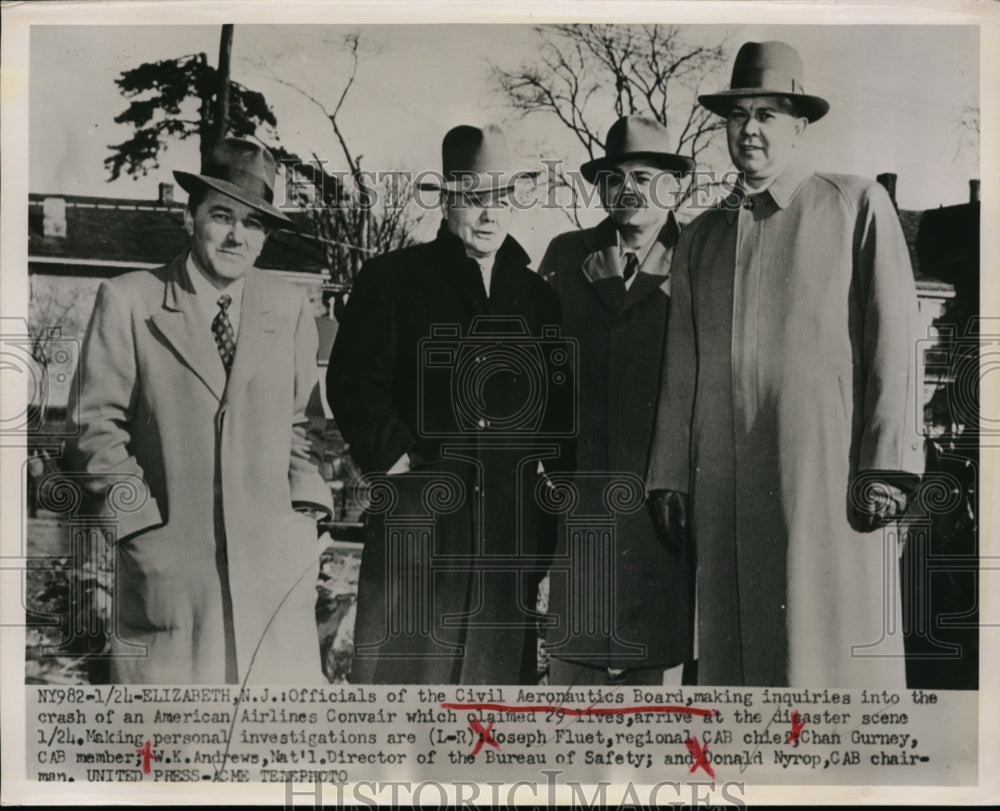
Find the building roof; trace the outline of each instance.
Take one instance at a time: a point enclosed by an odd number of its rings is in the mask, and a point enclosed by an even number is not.
[[[914,242],[914,249],[920,257],[921,266],[927,269],[934,277],[953,284],[960,282],[977,285],[980,267],[980,221],[981,207],[979,201],[964,204],[941,207],[924,212]]]
[[[188,240],[183,228],[183,204],[175,202],[165,203],[132,199],[31,193],[29,197],[29,259],[64,260],[67,265],[79,259],[89,265],[131,263],[164,264],[187,247]],[[326,265],[325,252],[321,244],[299,234],[281,230],[272,234],[257,264],[267,269],[323,274]],[[45,236],[43,225],[43,207],[45,198],[65,199],[66,236]],[[306,215],[293,213],[293,217],[308,235]]]

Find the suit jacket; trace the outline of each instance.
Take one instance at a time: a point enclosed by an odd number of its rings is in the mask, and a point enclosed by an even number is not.
[[[306,296],[290,284],[255,268],[247,271],[236,355],[228,380],[212,335],[196,317],[194,295],[182,255],[165,267],[124,274],[101,284],[83,345],[69,417],[79,430],[68,455],[99,510],[117,520],[117,629],[112,629],[113,679],[123,682],[321,681],[315,614],[315,526],[292,510],[293,500],[331,506],[330,493],[318,470],[322,449],[322,419],[305,412],[316,380],[317,333]],[[134,487],[134,498],[121,498],[128,486]]]
[[[671,214],[626,292],[624,285],[615,225],[609,218],[593,228],[558,235],[548,247],[538,271],[556,288],[562,303],[565,334],[578,342],[580,352],[578,382],[579,422],[577,487],[580,495],[576,510],[579,514],[608,514],[604,492],[616,476],[631,475],[641,484],[647,468],[660,387],[661,370],[668,321],[671,261],[679,230]],[[559,629],[548,631],[547,642],[552,656],[607,667],[669,666],[690,658],[692,638],[692,577],[689,555],[669,551],[657,533],[647,508],[614,513],[613,549],[606,550],[607,567],[593,583],[584,583],[562,564],[552,569],[549,610],[561,619]],[[601,628],[571,616],[579,587],[594,606],[605,600],[614,608],[614,621]],[[561,536],[557,563],[570,554],[574,540]]]
[[[534,652],[531,648],[535,586],[547,563],[539,543],[534,491],[539,458],[552,470],[570,463],[557,426],[571,403],[571,376],[557,377],[550,364],[559,357],[564,371],[572,371],[559,331],[560,311],[556,292],[528,268],[528,256],[509,236],[497,254],[488,299],[478,265],[466,256],[461,241],[443,227],[434,241],[373,258],[362,268],[343,313],[328,369],[327,394],[337,423],[356,461],[367,474],[385,473],[405,452],[415,461],[413,472],[387,478],[391,508],[369,511],[360,578],[352,682],[514,683],[534,677]],[[480,324],[481,335],[470,335],[476,316],[494,319]],[[412,528],[404,538],[393,527],[402,521]],[[493,570],[484,571],[484,556],[493,556]]]

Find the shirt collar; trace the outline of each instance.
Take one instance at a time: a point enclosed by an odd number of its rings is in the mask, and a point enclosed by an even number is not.
[[[624,241],[620,232],[615,228],[615,236],[619,254],[619,258],[623,260],[626,255],[630,253],[636,254],[640,267],[645,260],[653,246],[658,241],[663,242],[665,246],[670,247],[675,243],[679,232],[672,210],[661,227],[644,246],[637,250],[627,245]]]
[[[769,210],[766,204],[762,210],[758,205],[762,202],[771,201],[778,209],[786,209],[792,202],[803,183],[812,173],[798,164],[793,163],[779,175],[762,191],[752,192],[742,186],[742,182],[722,199],[719,204],[725,213],[727,222],[732,225],[736,220],[741,208],[753,208],[756,201],[758,211]]]
[[[638,249],[632,247],[626,244],[623,239],[620,232],[616,230],[617,245],[620,259],[624,259],[630,253],[636,255],[639,265],[641,266],[656,239],[656,234],[642,247]]]
[[[225,294],[230,295],[233,301],[238,305],[241,299],[245,280],[245,275],[234,281],[224,290],[219,290],[208,280],[195,264],[192,253],[189,252],[185,264],[192,289],[199,301],[203,301],[209,312],[213,311],[219,297]]]
[[[791,203],[803,182],[810,173],[801,166],[794,163],[788,167],[770,183],[763,193],[767,193],[779,208],[786,209]]]

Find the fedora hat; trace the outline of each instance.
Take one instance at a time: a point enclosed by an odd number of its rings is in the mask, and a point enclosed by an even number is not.
[[[581,166],[581,173],[588,182],[594,183],[601,171],[629,160],[644,160],[662,169],[683,175],[695,167],[693,159],[670,152],[668,133],[665,126],[656,120],[636,115],[622,116],[612,125],[607,134],[604,157],[591,160]]]
[[[451,129],[444,137],[442,144],[442,176],[418,184],[419,189],[470,192],[486,192],[507,190],[514,186],[518,179],[534,178],[539,172],[523,170],[515,170],[513,158],[502,129],[492,124],[483,128],[467,125],[460,125]]]
[[[173,174],[177,181],[189,194],[206,186],[237,200],[263,213],[273,220],[285,225],[293,225],[292,221],[273,204],[276,169],[275,161],[269,150],[259,144],[239,138],[225,138],[217,143],[203,161],[200,175],[176,170]]]
[[[825,99],[805,93],[803,87],[804,68],[800,55],[792,46],[780,41],[769,41],[761,43],[749,42],[742,45],[735,59],[730,85],[730,89],[713,94],[699,95],[699,102],[709,110],[721,116],[727,116],[733,99],[752,96],[782,96],[792,99],[799,111],[811,122],[818,120],[828,112],[830,105]]]

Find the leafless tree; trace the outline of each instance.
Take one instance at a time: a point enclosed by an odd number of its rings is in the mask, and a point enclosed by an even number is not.
[[[674,141],[674,151],[698,159],[722,125],[718,118],[696,103],[697,88],[707,80],[715,82],[725,59],[725,41],[710,45],[695,43],[686,38],[679,27],[660,25],[589,25],[553,24],[535,28],[541,44],[536,58],[514,70],[504,70],[494,64],[491,75],[513,110],[523,115],[540,113],[552,116],[578,139],[589,160],[603,154],[604,144],[599,129],[612,110],[616,116],[640,114],[664,123]],[[554,182],[569,188],[573,199],[566,213],[579,225],[577,188],[561,167],[555,170]]]
[[[298,85],[278,75],[266,64],[260,64],[272,80],[295,91],[319,109],[329,123],[333,135],[347,168],[346,174],[329,171],[326,164],[314,153],[312,163],[286,164],[286,169],[313,186],[310,194],[299,194],[299,201],[309,212],[317,239],[324,244],[334,283],[350,286],[367,257],[410,245],[424,213],[413,203],[408,176],[403,173],[374,173],[363,169],[363,155],[352,148],[344,130],[340,112],[355,82],[359,65],[360,34],[350,33],[332,50],[350,55],[350,65],[344,85],[335,103],[330,107]]]
[[[962,105],[960,117],[957,125],[958,135],[958,141],[955,153],[955,158],[967,151],[978,157],[980,146],[980,109],[977,103],[968,101]]]
[[[89,313],[88,303],[92,298],[86,294],[93,292],[81,281],[67,283],[42,285],[37,278],[32,280],[32,289],[29,307],[28,329],[30,337],[32,358],[43,368],[49,367],[53,346],[63,344],[63,339],[76,337],[82,334],[84,322]]]

